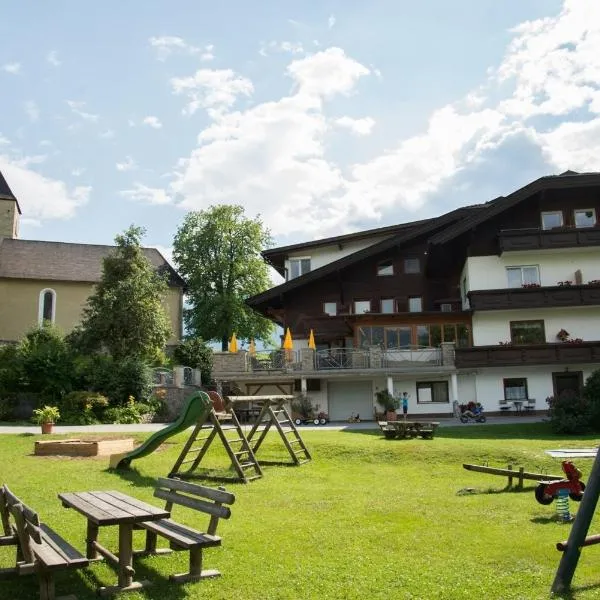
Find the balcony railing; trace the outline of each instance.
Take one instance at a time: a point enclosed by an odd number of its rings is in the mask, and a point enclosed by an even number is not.
[[[547,364],[553,365],[595,363],[600,363],[600,341],[591,341],[576,343],[561,343],[526,345],[511,345],[483,346],[468,348],[457,348],[455,352],[455,362],[457,368],[466,368],[498,366],[542,365]]]
[[[573,306],[600,306],[600,285],[589,285],[554,286],[506,289],[477,290],[469,292],[469,300],[471,309],[477,311],[530,308]]]
[[[507,229],[499,231],[499,244],[501,252],[512,251],[537,250],[541,249],[575,247],[600,246],[600,228],[559,228],[544,230],[536,228],[522,229]]]

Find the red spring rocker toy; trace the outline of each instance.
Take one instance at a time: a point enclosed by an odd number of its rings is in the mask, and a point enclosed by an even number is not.
[[[585,485],[581,478],[582,474],[572,461],[562,461],[561,465],[566,477],[565,479],[550,481],[540,481],[535,490],[535,497],[538,503],[545,505],[551,504],[558,496],[559,490],[566,489],[569,491],[569,496],[573,501],[580,502],[583,497],[583,493],[585,489]]]

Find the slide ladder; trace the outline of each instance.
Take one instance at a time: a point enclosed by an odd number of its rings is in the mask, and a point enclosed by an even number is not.
[[[236,481],[247,483],[252,480],[262,477],[263,473],[254,453],[234,412],[217,412],[213,409],[201,420],[197,424],[171,471],[168,476],[185,479],[194,477],[222,481]],[[207,453],[211,445],[218,437],[226,451],[236,475],[230,476],[196,473]]]
[[[256,454],[272,426],[279,434],[292,460],[292,464],[288,461],[271,461],[261,460],[262,464],[288,464],[298,465],[306,463],[312,458],[285,406],[284,399],[262,400],[262,408],[247,438],[255,455]],[[257,437],[253,444],[255,436]]]

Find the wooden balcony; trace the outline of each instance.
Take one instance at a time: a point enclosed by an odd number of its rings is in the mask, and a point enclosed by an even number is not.
[[[511,229],[501,230],[498,235],[500,252],[550,249],[563,248],[574,248],[596,246],[600,246],[600,227],[592,228],[556,228],[549,230],[543,230],[538,228],[522,229]]]
[[[600,306],[600,285],[586,285],[556,286],[526,288],[479,290],[469,292],[470,307],[474,311],[479,311],[557,307],[574,306]]]
[[[600,363],[600,341],[588,341],[579,343],[562,343],[527,345],[512,345],[480,346],[469,348],[456,348],[455,353],[455,363],[457,368],[465,368],[509,366],[557,365],[587,363]]]

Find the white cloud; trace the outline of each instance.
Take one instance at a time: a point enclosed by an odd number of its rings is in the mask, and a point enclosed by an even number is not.
[[[560,171],[570,169],[578,171],[600,171],[600,116],[588,122],[568,122],[560,125],[552,131],[538,136],[538,140],[545,156],[550,163],[557,166]]]
[[[30,121],[33,122],[37,121],[39,119],[40,111],[38,105],[33,101],[26,101],[24,107],[25,113],[26,113]]]
[[[115,131],[111,129],[107,129],[99,134],[99,138],[104,139],[111,139],[115,137],[116,135]]]
[[[51,50],[46,56],[46,60],[51,66],[56,67],[60,66],[62,63],[58,58],[58,52],[55,50]]]
[[[171,86],[175,94],[185,94],[188,98],[188,103],[182,112],[189,115],[193,114],[200,108],[220,110],[229,108],[235,103],[238,96],[249,96],[253,91],[253,86],[251,81],[229,69],[220,70],[200,69],[193,76],[171,79]]]
[[[157,53],[157,57],[160,61],[164,61],[173,53],[177,52],[194,56],[198,56],[201,61],[207,62],[214,59],[214,45],[210,44],[202,47],[198,47],[187,43],[183,38],[176,36],[160,36],[158,37],[151,37],[149,40],[150,45],[156,49]]]
[[[115,166],[117,170],[122,172],[131,170],[136,168],[137,164],[131,156],[127,156],[123,162],[117,162]]]
[[[334,15],[333,14],[329,16],[328,21],[328,29],[332,29],[334,26],[336,22],[336,19]]]
[[[86,172],[86,169],[84,168],[76,168],[72,170],[71,173],[74,177],[78,177],[82,175]]]
[[[168,204],[172,202],[172,200],[163,188],[151,188],[136,181],[132,189],[123,190],[118,193],[123,197],[129,200],[155,205]]]
[[[48,219],[65,219],[74,216],[76,210],[88,201],[93,188],[86,186],[77,186],[70,188],[62,181],[46,177],[28,167],[28,165],[39,163],[39,157],[23,157],[17,158],[7,154],[0,154],[0,169],[20,203],[25,218],[36,221],[42,221]]]
[[[298,54],[304,54],[305,52],[302,42],[278,41],[271,41],[267,43],[261,41],[259,52],[262,56],[266,56],[270,53],[280,52],[285,53],[289,53],[293,55]]]
[[[148,116],[143,119],[143,124],[147,125],[152,128],[157,129],[163,128],[162,127],[162,122],[155,116]]]
[[[2,66],[2,70],[8,73],[13,74],[15,75],[20,73],[21,69],[21,64],[18,62],[14,62],[12,63],[7,63]]]
[[[81,118],[86,121],[92,122],[94,123],[98,121],[99,117],[100,116],[81,110],[86,106],[86,102],[67,100],[66,102],[69,107],[73,113]]]
[[[343,116],[334,120],[334,123],[340,127],[348,129],[356,135],[369,135],[372,131],[376,121],[370,117],[355,119],[347,116]]]

